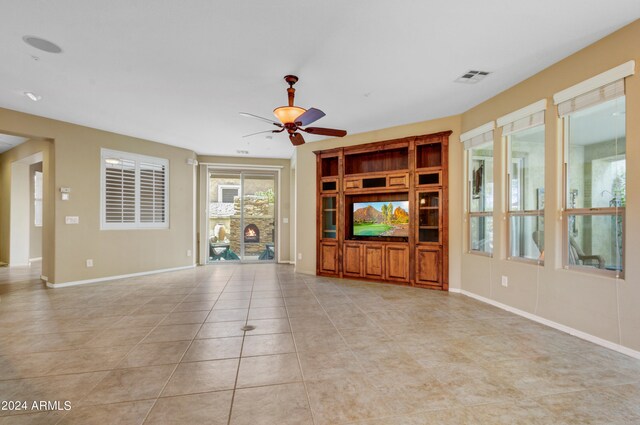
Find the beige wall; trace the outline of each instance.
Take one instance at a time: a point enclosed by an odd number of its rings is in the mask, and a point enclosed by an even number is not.
[[[461,233],[462,212],[460,203],[456,197],[462,190],[462,168],[459,159],[462,155],[462,145],[458,143],[460,132],[460,116],[450,117],[363,133],[305,144],[295,149],[296,222],[296,244],[297,254],[302,254],[302,260],[296,260],[296,271],[309,274],[315,274],[316,262],[316,164],[314,151],[393,139],[417,135],[429,134],[449,130],[454,131],[450,137],[449,152],[449,188],[451,201],[449,210],[450,230],[449,237],[450,249],[449,278],[451,288],[460,287],[460,263],[462,234]]]
[[[462,255],[462,289],[525,311],[635,350],[640,350],[640,284],[639,271],[640,245],[632,242],[640,238],[640,223],[636,219],[640,214],[640,169],[634,166],[640,159],[640,119],[640,75],[626,78],[627,111],[627,161],[626,262],[625,281],[562,268],[561,241],[562,222],[560,218],[561,202],[561,144],[558,136],[560,128],[552,97],[557,92],[635,58],[637,74],[640,61],[640,20],[548,68],[536,75],[470,110],[462,115],[462,131],[467,131],[541,99],[547,97],[546,128],[545,232],[546,236],[545,266],[541,267],[506,260],[506,241],[504,215],[504,202],[497,202],[494,214],[494,259],[466,253]],[[496,158],[504,158],[504,151],[498,131],[495,138]],[[496,195],[504,193],[505,179],[496,177]],[[501,161],[496,161],[494,171],[496,176],[503,176]],[[509,287],[502,287],[500,282],[502,274],[509,277]],[[453,160],[459,164],[463,162],[463,153]],[[458,201],[462,201],[465,195],[460,194]]]
[[[280,236],[280,246],[279,261],[284,262],[290,262],[290,244],[291,240],[290,235],[291,223],[293,214],[291,204],[291,164],[289,159],[250,158],[244,157],[198,156],[198,161],[202,164],[223,164],[227,166],[234,165],[238,165],[237,169],[240,170],[245,166],[257,166],[280,167],[280,186],[278,195],[278,199],[280,211],[279,232]],[[206,216],[207,203],[202,201],[206,195],[206,177],[201,174],[206,172],[206,167],[199,167],[200,173],[198,194],[201,198],[198,210],[198,217]],[[289,218],[289,223],[283,223],[283,218]],[[202,240],[201,235],[198,240]]]
[[[48,186],[52,199],[45,198],[45,221],[43,258],[43,272],[52,283],[62,283],[193,265],[193,259],[186,256],[187,249],[193,249],[194,221],[193,213],[194,195],[194,167],[186,164],[187,159],[196,157],[191,151],[143,140],[8,110],[0,108],[0,132],[31,135],[54,140],[55,154],[55,164],[46,154],[43,163],[45,176],[49,176]],[[169,159],[169,212],[170,228],[159,230],[100,230],[100,148],[106,148]],[[35,150],[26,143],[3,154],[3,162],[19,154],[25,149]],[[70,201],[60,201],[59,187],[71,187]],[[79,225],[65,225],[64,218],[69,215],[80,217]],[[94,267],[88,269],[85,265],[85,259],[94,259]],[[3,210],[5,189],[3,185]],[[8,171],[3,167],[3,176]]]
[[[11,190],[11,164],[15,162],[41,152],[43,156],[42,166],[43,170],[43,213],[42,246],[43,257],[42,274],[46,276],[52,276],[54,272],[54,222],[53,195],[54,183],[51,172],[54,166],[54,158],[53,145],[50,141],[31,139],[10,150],[0,154],[0,262],[8,263],[10,255],[10,228]],[[17,134],[26,135],[27,132],[13,131]],[[0,109],[0,123],[2,119],[2,114],[5,110]],[[10,132],[5,128],[0,124],[0,129]]]

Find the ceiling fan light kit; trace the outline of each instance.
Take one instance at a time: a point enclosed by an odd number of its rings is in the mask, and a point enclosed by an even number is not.
[[[273,110],[274,114],[280,123],[252,114],[240,112],[242,116],[258,119],[268,122],[279,128],[278,130],[268,130],[250,134],[242,137],[247,137],[263,133],[279,133],[287,130],[290,140],[295,147],[304,144],[305,140],[298,130],[312,134],[336,137],[343,137],[348,133],[344,130],[315,127],[301,128],[312,123],[325,116],[325,113],[316,108],[305,109],[294,105],[295,91],[293,86],[298,80],[298,76],[288,75],[283,78],[290,85],[287,90],[288,96],[288,106],[282,106]]]
[[[296,119],[303,114],[303,113],[307,111],[303,108],[295,106],[282,106],[273,110],[274,114],[282,124],[290,124],[294,123]]]

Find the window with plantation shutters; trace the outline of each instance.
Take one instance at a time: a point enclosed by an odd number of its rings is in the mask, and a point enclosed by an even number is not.
[[[101,157],[102,183],[102,189],[101,228],[107,229],[158,228],[168,228],[167,208],[168,204],[168,160],[103,149]]]

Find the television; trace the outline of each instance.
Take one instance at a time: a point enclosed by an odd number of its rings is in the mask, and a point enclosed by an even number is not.
[[[366,202],[353,202],[352,225],[352,235],[355,237],[392,237],[407,238],[409,235],[409,201],[394,201]]]

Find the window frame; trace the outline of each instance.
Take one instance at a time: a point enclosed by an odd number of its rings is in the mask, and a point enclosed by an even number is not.
[[[570,128],[568,120],[572,114],[567,114],[559,118],[562,131],[562,206],[561,211],[563,224],[562,227],[562,269],[586,272],[591,274],[624,279],[626,267],[626,245],[625,241],[626,237],[626,206],[606,207],[570,208],[568,204],[570,137]],[[569,228],[570,216],[582,216],[586,217],[603,216],[616,216],[618,214],[622,220],[622,259],[621,257],[622,270],[611,270],[603,269],[577,264],[570,264],[569,253]],[[622,96],[624,100],[626,111],[626,94]]]
[[[491,217],[492,221],[494,210],[493,205],[490,211],[471,211],[472,198],[473,192],[473,175],[472,169],[474,159],[485,158],[491,158],[491,166],[493,167],[495,160],[495,150],[492,142],[472,147],[466,150],[468,183],[467,198],[467,211],[468,221],[467,226],[468,242],[467,253],[489,257],[493,257],[495,251],[494,248],[494,237],[493,232],[491,242],[492,248],[491,252],[473,249],[472,238],[472,231],[471,227],[473,218],[480,217]],[[492,153],[491,157],[473,155],[475,149],[480,148],[491,145]],[[492,195],[493,199],[493,203],[495,204],[495,190]]]
[[[512,217],[540,217],[544,220],[544,216],[545,208],[531,209],[512,210],[511,194],[511,170],[513,162],[512,149],[512,135],[524,130],[516,131],[503,136],[506,155],[505,168],[505,189],[504,191],[505,199],[506,237],[506,256],[507,260],[539,265],[544,266],[544,258],[545,246],[543,245],[539,259],[533,259],[520,256],[512,256],[512,237]],[[545,138],[543,144],[546,158],[546,127],[544,122],[526,129],[541,127]],[[544,175],[546,176],[546,161],[545,164],[545,171]],[[543,233],[545,228],[543,224]]]
[[[169,200],[169,182],[170,176],[169,163],[168,159],[155,157],[103,148],[101,148],[100,164],[100,230],[142,230],[147,229],[154,230],[170,229]],[[106,159],[115,157],[135,163],[135,179],[134,194],[135,200],[134,204],[135,216],[134,222],[130,223],[115,223],[106,221]],[[141,179],[140,162],[164,167],[164,222],[141,222],[141,204],[140,200],[141,196]]]

